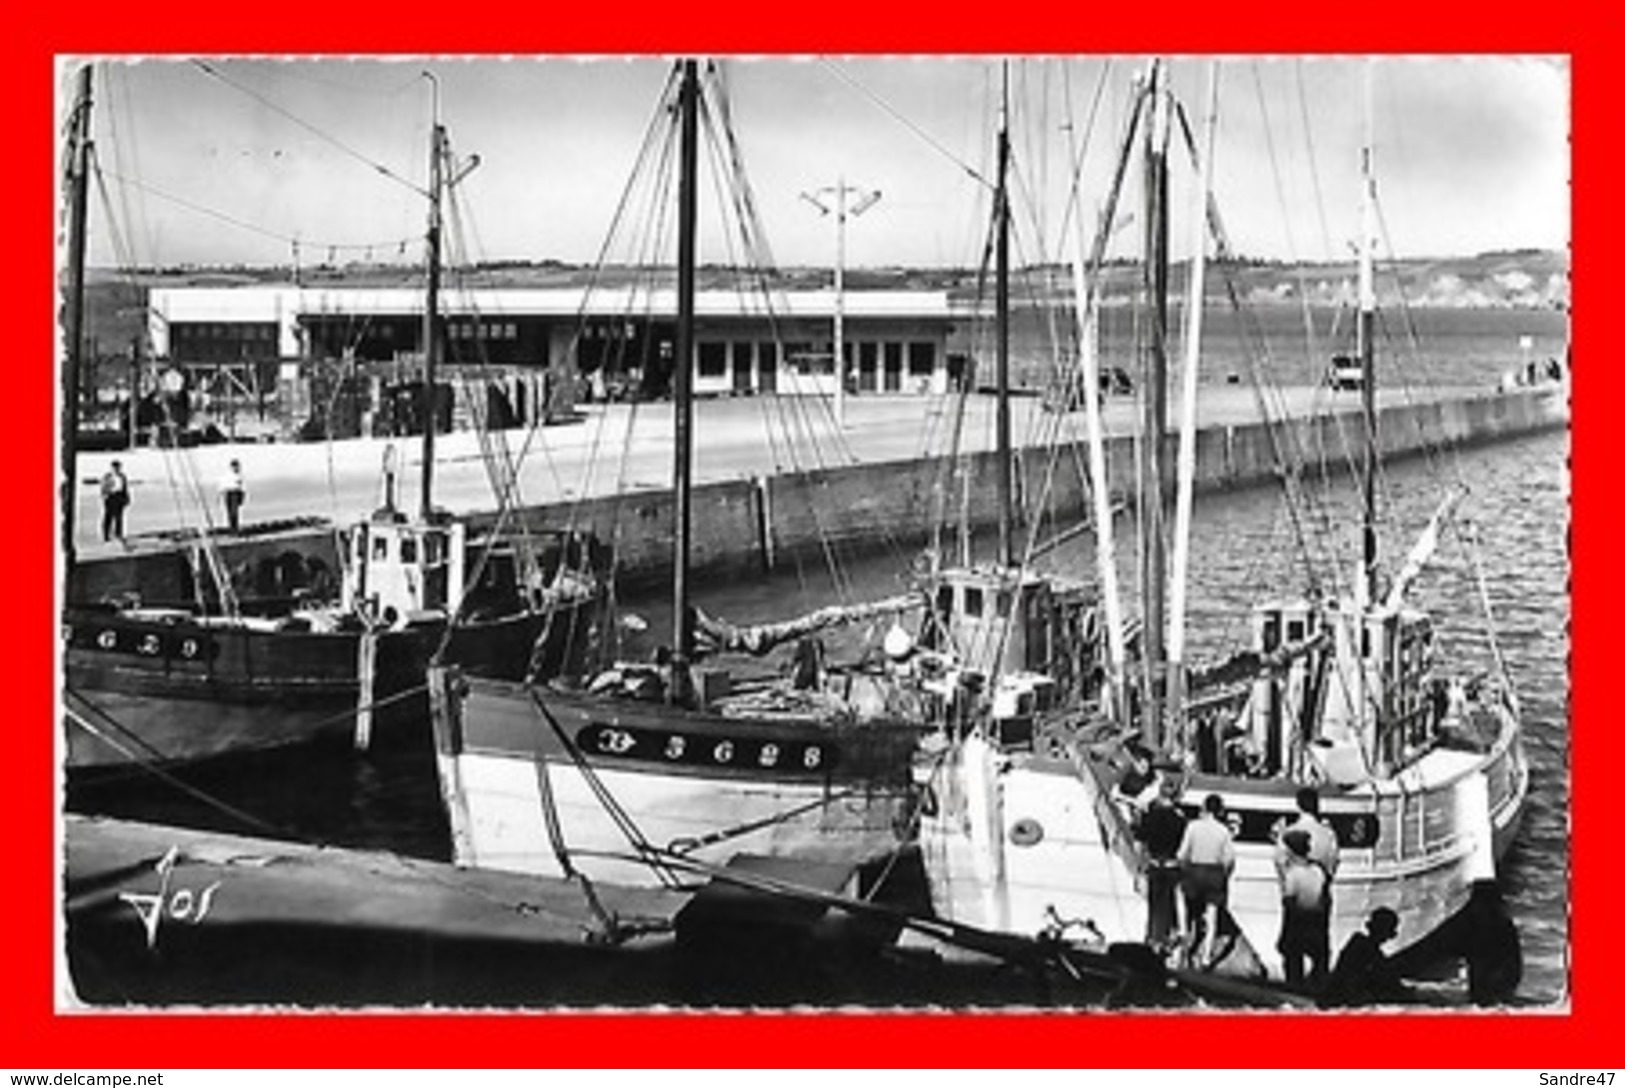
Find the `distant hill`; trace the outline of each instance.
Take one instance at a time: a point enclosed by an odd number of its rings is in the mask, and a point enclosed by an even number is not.
[[[1443,308],[1567,309],[1569,301],[1569,256],[1563,251],[1519,250],[1482,253],[1471,257],[1413,258],[1378,268],[1379,304]],[[94,354],[125,355],[142,329],[142,317],[149,288],[191,286],[227,287],[291,282],[296,271],[285,267],[143,269],[125,273],[96,268],[87,275],[87,327]],[[1252,261],[1230,267],[1229,274],[1243,298],[1256,304],[1297,303],[1303,296],[1320,305],[1353,304],[1357,266],[1350,262],[1292,264]],[[847,290],[945,290],[960,303],[972,303],[980,291],[991,296],[991,272],[981,277],[975,269],[872,267],[846,269],[844,280]],[[595,278],[590,269],[551,261],[503,261],[447,275],[448,287],[582,287]],[[697,277],[702,290],[768,282],[783,291],[830,287],[833,277],[829,268],[791,267],[760,273],[705,266]],[[411,286],[422,283],[422,271],[407,264],[300,268],[298,281],[308,285]],[[1056,302],[1071,299],[1072,271],[1057,265],[1013,270],[1014,296],[1024,301]],[[1138,269],[1125,264],[1109,266],[1102,277],[1107,304],[1127,302],[1138,290]],[[630,266],[599,269],[595,281],[603,286],[625,285],[646,273]],[[1185,268],[1173,269],[1173,289],[1182,289]]]

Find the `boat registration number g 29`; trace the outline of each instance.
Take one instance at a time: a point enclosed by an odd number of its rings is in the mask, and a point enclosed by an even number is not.
[[[590,757],[633,760],[691,767],[728,768],[744,772],[765,772],[785,776],[821,777],[831,771],[839,760],[839,747],[824,741],[811,742],[750,737],[741,735],[701,734],[594,723],[580,729],[574,738],[580,751]]]
[[[206,661],[215,657],[215,644],[207,635],[196,631],[161,631],[114,626],[93,625],[72,625],[68,631],[67,643],[69,647],[167,660]]]

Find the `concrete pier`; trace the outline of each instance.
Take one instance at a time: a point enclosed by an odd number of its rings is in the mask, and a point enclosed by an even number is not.
[[[993,398],[975,395],[956,420],[953,400],[912,397],[851,397],[845,427],[836,427],[826,404],[810,398],[709,399],[696,404],[693,557],[698,572],[713,575],[763,569],[830,540],[857,547],[923,537],[942,514],[987,526],[994,520]],[[419,439],[363,439],[323,444],[234,444],[179,451],[145,450],[80,456],[74,599],[94,599],[140,586],[147,596],[161,596],[175,576],[177,546],[203,529],[221,545],[225,564],[238,569],[291,550],[332,561],[333,525],[344,525],[380,505],[386,447],[395,446],[397,504],[410,510],[418,500]],[[502,434],[485,442],[470,432],[437,437],[436,502],[483,529],[499,522],[488,462],[504,459],[519,463],[519,505],[529,526],[591,530],[615,547],[624,577],[635,582],[665,577],[673,528],[669,456],[673,423],[669,403],[589,406],[578,423]],[[1276,477],[1281,458],[1344,471],[1359,461],[1359,395],[1309,387],[1274,392],[1265,406],[1249,388],[1204,388],[1199,408],[1196,483],[1200,491],[1247,486]],[[1387,390],[1379,400],[1378,444],[1385,460],[1568,426],[1566,385],[1500,390],[1481,389]],[[1012,402],[1020,493],[1065,523],[1086,511],[1084,412],[1051,412],[1034,396]],[[97,479],[115,457],[123,462],[134,493],[125,544],[100,542]],[[1109,477],[1128,487],[1134,479],[1134,407],[1130,398],[1112,398],[1105,404]],[[241,460],[249,489],[243,536],[225,537],[215,481],[232,457]],[[948,476],[943,458],[957,432],[965,475]],[[1179,439],[1170,435],[1169,465]]]

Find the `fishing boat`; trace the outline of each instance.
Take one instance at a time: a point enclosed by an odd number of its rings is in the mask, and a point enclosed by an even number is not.
[[[444,657],[460,660],[470,671],[517,677],[564,668],[585,648],[599,605],[592,565],[601,559],[590,542],[565,534],[539,550],[520,540],[469,541],[465,525],[432,503],[435,424],[428,410],[423,415],[422,498],[415,517],[397,507],[392,457],[386,456],[383,505],[343,536],[343,580],[337,601],[308,600],[270,612],[239,601],[209,534],[199,534],[199,552],[214,587],[191,605],[69,601],[63,612],[65,763],[73,776],[175,765],[328,739],[372,745],[374,724],[391,724],[378,738],[407,742],[428,709],[422,678],[429,660]],[[84,196],[92,167],[90,132],[91,67],[83,69],[73,122],[69,188],[72,203],[64,437],[64,554],[69,571],[74,565],[72,499],[74,419],[82,333]],[[449,142],[437,115],[431,149],[423,390],[433,390],[442,323],[438,314],[442,198],[454,180]]]
[[[1312,787],[1341,850],[1332,891],[1331,940],[1335,951],[1381,906],[1399,918],[1395,949],[1415,948],[1465,909],[1516,835],[1528,785],[1517,701],[1499,654],[1485,673],[1450,677],[1436,659],[1435,621],[1408,596],[1452,517],[1459,495],[1447,496],[1398,571],[1382,586],[1377,561],[1373,247],[1374,185],[1368,136],[1364,156],[1359,328],[1364,455],[1361,467],[1362,553],[1358,573],[1344,589],[1263,600],[1250,611],[1251,645],[1208,668],[1186,662],[1183,607],[1189,559],[1195,396],[1207,230],[1193,252],[1174,523],[1167,533],[1166,448],[1167,322],[1168,150],[1176,111],[1161,63],[1155,63],[1133,99],[1117,180],[1137,146],[1146,168],[1146,288],[1151,310],[1144,360],[1139,521],[1143,632],[1139,657],[1110,653],[1108,689],[1097,708],[1045,733],[1044,745],[1012,745],[979,722],[958,734],[935,777],[920,842],[938,916],[985,929],[1088,943],[1147,941],[1146,860],[1136,832],[1143,788],[1158,774],[1176,779],[1188,814],[1208,795],[1218,796],[1236,844],[1228,916],[1195,968],[1261,980],[1283,976],[1276,945],[1282,909],[1274,856],[1281,831],[1295,816],[1297,791]],[[1200,221],[1211,228],[1221,260],[1229,249],[1203,175]],[[1212,161],[1199,151],[1188,123],[1183,130],[1193,161]],[[1101,222],[1109,222],[1119,194],[1114,187]],[[1163,540],[1173,539],[1172,578]],[[1296,473],[1281,465],[1290,494]]]
[[[691,599],[690,568],[697,150],[701,80],[694,60],[675,65],[660,118],[678,127],[677,308],[673,362],[673,630],[653,661],[619,662],[591,675],[521,683],[474,677],[453,666],[429,672],[439,775],[457,864],[638,886],[676,883],[742,854],[842,865],[851,870],[892,857],[908,836],[912,805],[911,762],[930,710],[946,698],[923,673],[880,666],[839,667],[826,661],[816,634],[833,626],[917,612],[929,602],[919,593],[827,609],[780,624],[740,628],[701,614]],[[742,649],[758,655],[785,643],[795,645],[794,670],[789,677],[736,674],[724,654]]]

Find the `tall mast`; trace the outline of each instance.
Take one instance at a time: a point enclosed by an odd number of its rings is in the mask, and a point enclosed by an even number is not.
[[[1167,203],[1168,185],[1166,153],[1170,120],[1160,61],[1152,65],[1150,80],[1152,122],[1147,129],[1144,190],[1146,208],[1144,285],[1150,309],[1150,326],[1146,343],[1142,426],[1143,444],[1140,501],[1141,549],[1140,560],[1145,612],[1143,629],[1145,670],[1142,693],[1141,737],[1148,747],[1158,751],[1163,744],[1162,727],[1165,612],[1164,593],[1166,576],[1163,536],[1164,508],[1162,458],[1167,411],[1168,243]]]
[[[694,60],[684,60],[679,94],[680,122],[678,253],[678,308],[674,366],[674,483],[675,511],[673,577],[674,606],[670,696],[673,702],[685,701],[688,695],[688,663],[692,652],[693,634],[689,603],[688,570],[690,564],[692,421],[692,375],[695,269],[698,77]]]
[[[1170,594],[1171,621],[1168,638],[1170,701],[1175,732],[1181,747],[1184,743],[1186,678],[1185,642],[1190,543],[1195,468],[1196,412],[1202,324],[1204,309],[1207,221],[1206,212],[1215,146],[1218,80],[1218,65],[1215,61],[1210,69],[1205,151],[1200,161],[1193,222],[1193,245],[1187,307],[1177,478],[1173,565]]]
[[[1362,173],[1360,227],[1361,231],[1357,336],[1362,378],[1362,407],[1366,437],[1362,470],[1363,496],[1362,502],[1363,536],[1361,588],[1363,602],[1375,602],[1376,595],[1377,538],[1375,524],[1376,413],[1375,408],[1374,326],[1376,304],[1374,274],[1375,196],[1372,118],[1372,66],[1369,60],[1365,69],[1365,131],[1361,157]]]
[[[92,148],[90,128],[93,66],[86,64],[79,72],[77,96],[70,121],[70,149],[67,178],[69,185],[68,274],[65,321],[65,354],[62,377],[61,435],[62,457],[61,503],[64,563],[71,570],[77,556],[74,545],[76,456],[84,330],[85,263],[88,201],[88,179]]]
[[[1099,388],[1096,288],[1087,281],[1085,270],[1101,267],[1146,101],[1145,88],[1135,95],[1116,158],[1116,165],[1106,201],[1100,211],[1094,240],[1087,260],[1083,252],[1083,226],[1081,213],[1075,239],[1074,276],[1077,316],[1080,327],[1080,365],[1087,433],[1090,484],[1093,495],[1097,566],[1100,578],[1108,659],[1108,690],[1103,704],[1109,717],[1121,721],[1126,709],[1124,682],[1127,654],[1117,578],[1110,484],[1107,473]]]
[[[1008,69],[1001,104],[997,154],[998,173],[994,199],[996,246],[996,457],[999,548],[998,563],[1008,570],[1014,563],[1011,436],[1009,397],[1009,206],[1007,180],[1009,153],[1008,120]]]
[[[438,85],[432,74],[424,72],[434,88],[434,116],[430,145],[429,187],[429,215],[427,235],[427,294],[422,334],[424,350],[422,409],[423,436],[420,516],[425,522],[431,518],[437,400],[436,391],[436,365],[439,348],[439,322],[438,303],[442,222],[442,167],[445,132],[439,118]]]

